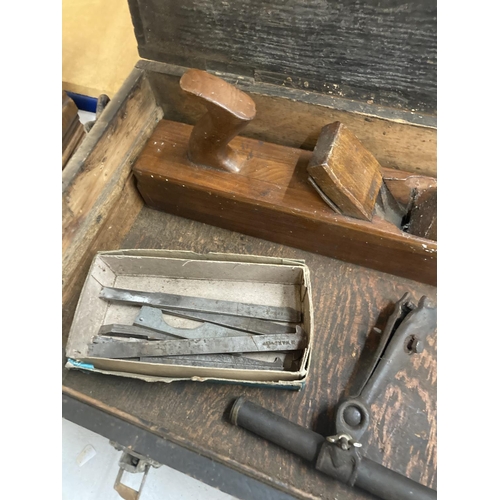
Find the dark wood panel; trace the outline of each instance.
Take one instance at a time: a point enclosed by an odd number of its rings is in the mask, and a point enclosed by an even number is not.
[[[251,76],[257,80],[359,100],[421,111],[436,112],[436,18],[437,6],[435,0],[370,0],[363,2],[356,0],[325,1],[321,0],[247,0],[231,1],[191,0],[180,2],[160,0],[129,0],[130,7],[141,57],[184,66]]]
[[[181,382],[170,384],[152,383],[73,371],[66,375],[64,385],[72,392],[124,419],[147,427],[156,434],[301,498],[349,500],[371,498],[365,494],[350,489],[313,470],[302,460],[228,423],[227,412],[235,398],[241,395],[293,421],[325,435],[330,434],[334,406],[350,378],[362,349],[368,339],[370,346],[374,339],[372,328],[389,315],[392,304],[408,290],[416,299],[424,293],[435,300],[435,288],[354,265],[155,211],[146,207],[141,211],[129,233],[122,243],[122,248],[163,248],[207,252],[211,251],[276,256],[305,259],[311,271],[315,324],[315,343],[309,379],[304,389],[298,392],[192,382]],[[400,373],[373,407],[373,420],[363,451],[368,457],[429,486],[436,488],[436,336],[431,334],[428,350]]]

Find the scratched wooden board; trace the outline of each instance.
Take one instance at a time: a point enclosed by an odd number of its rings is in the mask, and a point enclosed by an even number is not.
[[[163,0],[128,0],[141,57],[152,60],[253,77],[260,81],[332,94],[346,98],[432,113],[436,113],[436,70],[437,64],[436,21],[437,7],[436,0],[341,0],[335,1],[313,0],[235,0],[231,1],[189,0],[178,2]]]
[[[357,360],[366,342],[372,348],[377,344],[373,326],[382,326],[391,311],[391,306],[408,290],[417,300],[423,293],[435,300],[436,291],[434,287],[368,269],[163,213],[144,207],[121,244],[122,248],[163,248],[204,252],[228,252],[304,259],[311,270],[316,340],[309,379],[305,388],[297,392],[192,382],[180,382],[169,385],[71,371],[65,374],[64,383],[66,390],[98,406],[106,406],[115,414],[130,421],[139,422],[165,438],[234,468],[300,498],[308,499],[315,498],[344,500],[369,499],[370,495],[350,489],[310,468],[302,459],[228,423],[228,411],[235,398],[242,395],[272,411],[324,435],[332,434],[333,408],[355,369]],[[414,356],[409,366],[400,372],[372,408],[373,420],[362,452],[370,458],[430,487],[436,488],[436,335],[432,334],[426,351],[420,357]]]
[[[85,134],[83,126],[80,122],[78,115],[78,109],[72,99],[63,90],[62,95],[62,168],[63,170],[71,156],[83,140]]]
[[[85,276],[81,269],[88,269],[96,242],[100,242],[99,250],[109,249],[119,235],[125,233],[142,203],[130,178],[130,167],[159,119],[161,111],[156,105],[147,81],[143,77],[141,71],[133,71],[114,101],[109,104],[81,145],[68,162],[62,174],[63,191],[62,195],[63,309],[72,304],[68,311],[73,311],[76,304],[76,294]],[[65,323],[71,318],[72,313],[62,318]],[[117,216],[116,223],[111,222]]]

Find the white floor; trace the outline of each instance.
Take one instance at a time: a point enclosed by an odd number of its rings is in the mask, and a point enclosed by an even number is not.
[[[112,446],[106,438],[64,419],[62,419],[62,500],[120,500],[120,497],[113,487],[119,469],[118,464],[121,453]],[[166,466],[162,466],[158,469],[150,468],[140,499],[145,500],[231,500],[233,497]],[[138,490],[143,474],[125,474],[122,479],[123,483]]]

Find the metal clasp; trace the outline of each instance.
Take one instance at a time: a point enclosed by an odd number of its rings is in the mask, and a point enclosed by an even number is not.
[[[341,448],[342,450],[347,451],[352,447],[358,448],[362,447],[362,444],[353,440],[352,436],[346,433],[343,433],[332,436],[325,437],[327,441],[335,444]]]
[[[146,480],[147,475],[151,466],[157,468],[161,466],[161,464],[139,454],[126,449],[116,443],[110,443],[117,449],[123,451],[119,461],[119,470],[114,484],[114,488],[123,500],[139,500]],[[121,482],[124,471],[134,474],[139,473],[144,474],[138,491],[126,485]]]

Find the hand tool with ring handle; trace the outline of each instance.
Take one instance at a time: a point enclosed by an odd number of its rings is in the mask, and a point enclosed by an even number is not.
[[[242,398],[237,399],[231,410],[230,419],[233,424],[244,428],[294,453],[315,464],[315,468],[344,483],[361,488],[385,500],[428,500],[437,498],[437,492],[387,468],[361,455],[360,451],[362,438],[369,427],[370,419],[370,406],[385,387],[405,365],[411,357],[422,352],[426,336],[436,330],[437,312],[426,297],[422,297],[417,307],[409,301],[409,295],[405,294],[397,304],[382,334],[381,340],[372,362],[363,374],[361,381],[337,407],[335,421],[335,435],[326,437],[291,422]]]

